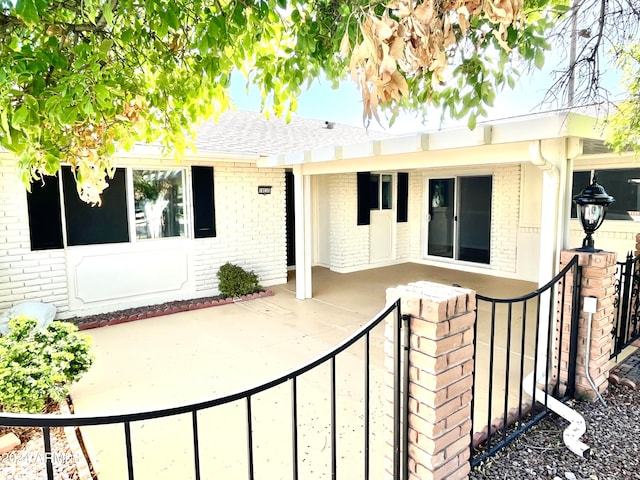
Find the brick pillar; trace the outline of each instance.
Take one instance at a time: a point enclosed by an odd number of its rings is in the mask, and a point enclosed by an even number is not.
[[[585,366],[589,365],[589,373],[596,386],[601,393],[607,389],[610,364],[610,355],[612,347],[612,338],[611,333],[614,321],[614,303],[616,264],[616,254],[611,252],[578,252],[574,250],[566,250],[561,253],[561,269],[577,254],[579,258],[579,264],[582,268],[582,276],[579,306],[580,310],[578,332],[576,378],[576,395],[583,396],[595,401],[597,397],[589,383],[586,376]],[[596,313],[592,315],[590,359],[586,359],[587,329],[588,314],[583,312],[584,300],[585,296],[592,296],[597,298]],[[572,295],[566,295],[564,310],[565,333],[567,338],[570,331]],[[562,349],[562,359],[568,359],[569,340],[563,342]],[[565,362],[563,362],[561,377],[566,378]],[[567,280],[568,288],[573,285],[573,279],[571,275]]]
[[[418,282],[387,290],[387,302],[393,302],[400,297],[402,313],[410,315],[409,390],[409,409],[408,468],[410,480],[466,479],[470,471],[471,405],[473,374],[473,327],[475,320],[476,300],[474,291],[428,282]],[[392,329],[388,323],[386,331],[385,362],[388,369],[393,366]],[[392,464],[393,452],[389,448],[386,463],[387,468]],[[387,415],[392,415],[393,403],[387,403]],[[392,382],[387,382],[387,390],[392,392]],[[389,468],[385,479],[392,479]],[[385,398],[393,398],[388,393]]]
[[[634,257],[639,255],[640,253],[640,233],[636,234],[636,241],[635,246]]]

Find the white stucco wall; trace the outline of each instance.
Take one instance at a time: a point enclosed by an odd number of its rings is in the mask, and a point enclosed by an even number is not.
[[[263,287],[287,282],[284,169],[257,169],[254,164],[226,162],[198,162],[214,167],[216,223],[217,237],[193,240],[190,163],[184,162],[178,166],[174,160],[125,160],[117,165],[122,167],[143,165],[147,167],[186,168],[185,210],[187,229],[186,238],[171,238],[106,245],[90,245],[32,252],[30,246],[26,193],[15,175],[14,160],[5,155],[0,162],[0,310],[23,301],[34,300],[52,303],[57,307],[60,319],[179,299],[194,298],[218,294],[216,272],[225,261],[235,263],[257,274]],[[272,185],[271,195],[258,195],[257,185]]]

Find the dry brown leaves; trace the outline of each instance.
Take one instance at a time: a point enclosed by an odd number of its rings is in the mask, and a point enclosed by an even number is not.
[[[467,33],[470,26],[470,18],[483,15],[496,25],[492,32],[501,47],[508,51],[509,47],[506,42],[508,27],[523,22],[523,0],[393,0],[380,18],[371,10],[359,24],[362,41],[351,49],[348,34],[342,39],[340,53],[346,58],[351,52],[350,73],[361,89],[363,104],[363,120],[367,123],[372,118],[378,119],[377,106],[408,96],[408,86],[406,78],[424,72],[432,72],[432,81],[435,87],[444,81],[444,73],[449,63],[448,53]]]
[[[101,205],[101,194],[109,185],[107,179],[113,177],[115,170],[103,153],[107,143],[114,143],[114,132],[111,124],[94,122],[92,123],[75,125],[72,129],[72,141],[68,154],[68,160],[71,165],[76,181],[77,192],[81,200],[93,206]],[[129,125],[134,128],[146,104],[143,99],[139,98],[134,101],[124,104],[123,111],[116,119]]]

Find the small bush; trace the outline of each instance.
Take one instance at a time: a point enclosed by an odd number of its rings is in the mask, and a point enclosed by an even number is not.
[[[238,266],[228,262],[221,266],[217,274],[219,281],[219,289],[221,294],[227,297],[237,297],[257,292],[262,289],[258,282],[258,277],[253,271],[249,272]]]
[[[80,378],[89,368],[94,360],[90,352],[89,338],[77,332],[77,327],[71,323],[55,321],[43,329],[37,329],[37,320],[24,316],[18,316],[10,321],[10,332],[0,339],[0,411],[6,411],[28,413],[38,413],[42,412],[48,400],[61,401],[67,396],[70,384]]]

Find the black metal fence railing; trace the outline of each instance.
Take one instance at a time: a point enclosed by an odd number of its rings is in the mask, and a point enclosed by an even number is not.
[[[477,295],[477,314],[474,339],[475,352],[474,387],[472,405],[472,439],[471,466],[476,466],[506,446],[541,420],[548,412],[548,395],[563,401],[573,394],[575,379],[575,355],[577,348],[577,320],[569,323],[571,319],[563,307],[557,314],[557,306],[571,302],[574,316],[578,312],[580,273],[577,255],[559,274],[544,286],[528,294],[516,298],[500,299]],[[568,358],[563,358],[563,349],[558,347],[564,344],[569,346]],[[547,394],[541,395],[536,393],[539,384]],[[568,275],[573,275],[572,282],[568,282]]]
[[[613,348],[611,354],[611,358],[617,358],[620,353],[629,345],[640,337],[640,299],[639,295],[640,285],[640,255],[634,257],[630,251],[625,260],[617,263],[617,268],[615,288],[615,312],[614,327],[612,331],[613,339]]]
[[[0,412],[0,425],[10,427],[37,427],[42,429],[44,442],[43,448],[48,480],[55,480],[52,461],[56,453],[51,451],[50,429],[56,427],[82,427],[121,424],[123,429],[126,458],[126,478],[133,480],[136,476],[136,442],[132,435],[132,426],[137,422],[144,422],[186,414],[190,416],[191,438],[182,440],[190,444],[193,450],[193,472],[183,472],[182,478],[203,479],[202,467],[200,415],[203,411],[234,402],[245,403],[244,428],[246,432],[246,478],[253,480],[261,466],[256,464],[254,456],[259,445],[254,437],[254,423],[257,414],[253,410],[254,400],[258,394],[282,385],[290,384],[289,399],[291,407],[291,452],[279,447],[278,452],[289,457],[287,461],[292,467],[291,471],[278,473],[276,478],[297,480],[300,476],[300,428],[298,416],[300,410],[301,376],[321,365],[329,365],[328,389],[330,398],[329,427],[330,472],[314,472],[314,478],[336,478],[339,467],[338,459],[341,445],[337,433],[340,426],[338,420],[340,386],[337,382],[337,357],[358,342],[364,342],[363,365],[362,377],[364,388],[361,414],[341,418],[350,426],[363,421],[362,458],[354,461],[361,462],[362,478],[369,479],[373,460],[380,469],[375,473],[376,479],[384,467],[382,458],[372,458],[370,446],[374,433],[372,429],[372,376],[371,342],[372,330],[390,316],[394,315],[394,336],[396,357],[394,363],[394,401],[397,406],[394,410],[394,455],[393,464],[394,478],[400,478],[401,465],[406,463],[406,434],[407,422],[400,418],[408,409],[398,407],[407,403],[401,399],[402,379],[408,366],[405,352],[403,372],[401,368],[402,321],[399,300],[383,310],[373,319],[339,344],[331,351],[299,368],[253,388],[201,402],[152,411],[104,416],[78,415],[17,414]],[[377,432],[382,440],[384,432]],[[172,439],[179,444],[180,439]],[[354,378],[351,372],[350,381]]]

